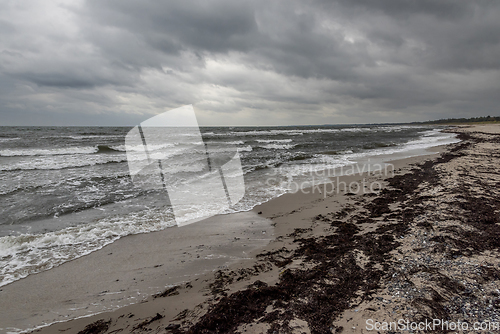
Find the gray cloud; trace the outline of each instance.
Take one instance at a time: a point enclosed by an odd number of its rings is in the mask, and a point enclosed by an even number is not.
[[[0,82],[1,116],[7,124],[131,124],[165,110],[185,104],[195,104],[202,125],[261,125],[363,122],[413,121],[447,117],[463,117],[498,114],[500,73],[500,4],[492,1],[423,0],[301,1],[257,1],[244,3],[226,0],[168,2],[119,0],[109,1],[83,0],[79,3],[69,2],[5,2],[0,5]]]

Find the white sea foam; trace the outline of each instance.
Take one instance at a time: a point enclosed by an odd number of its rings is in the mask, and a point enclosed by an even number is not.
[[[451,133],[444,133],[437,129],[421,131],[421,137],[403,144],[388,148],[380,148],[357,153],[347,154],[346,157],[350,159],[356,159],[368,156],[385,155],[400,153],[410,152],[418,150],[424,150],[432,147],[460,142],[460,140],[456,138],[456,135]]]
[[[51,155],[39,156],[38,151],[30,155],[18,153],[9,156],[18,158],[21,160],[0,162],[0,171],[29,170],[55,170],[67,168],[72,168],[97,165],[115,162],[125,162],[129,159],[135,159],[140,160],[145,157],[141,154],[134,154],[133,147],[127,158],[124,152],[117,152],[125,149],[120,146],[111,146],[110,148],[117,151],[112,154],[79,154],[83,152],[74,153],[72,150],[67,150],[63,153],[55,154]],[[181,147],[177,147],[173,144],[154,145],[150,153],[152,158],[161,158],[159,159],[172,158],[185,153],[185,148]],[[239,152],[251,152],[253,148],[249,145],[236,147]],[[222,151],[231,151],[232,147],[226,148],[222,146],[217,150]],[[90,153],[96,153],[98,147],[86,150]],[[140,149],[136,150],[140,153]]]
[[[222,142],[221,144],[230,145],[243,145],[244,143],[244,141],[239,140],[237,141]]]
[[[228,137],[249,136],[265,136],[288,135],[301,135],[303,134],[301,130],[253,130],[251,131],[235,131],[220,133],[204,133],[203,136],[208,137]]]
[[[414,126],[381,126],[379,127],[357,127],[335,128],[289,129],[256,130],[246,131],[233,131],[220,133],[210,132],[203,133],[203,137],[229,137],[252,136],[276,136],[280,135],[297,136],[314,133],[340,133],[345,132],[349,133],[370,132],[378,131],[393,132],[401,131],[406,129],[415,128]]]
[[[386,132],[399,132],[405,130],[418,128],[418,126],[401,125],[399,126],[382,126],[374,128],[374,130],[378,130]]]
[[[112,155],[102,154],[97,155],[93,154],[87,155],[75,154],[77,155],[60,155],[40,157],[21,158],[20,160],[13,162],[0,162],[0,171],[29,170],[54,170],[68,168],[90,166],[115,162],[125,162],[126,158],[124,154],[114,154]]]
[[[329,132],[339,132],[339,129],[300,129],[278,130],[275,129],[271,130],[263,130],[241,131],[236,131],[221,133],[205,133],[204,136],[208,137],[212,136],[213,137],[225,137],[246,136],[269,136],[286,135],[293,136],[302,135],[306,133]]]
[[[232,212],[232,210],[226,210],[219,203],[205,204],[201,206],[197,203],[190,206],[187,205],[176,207],[175,221],[171,210],[165,208],[144,210],[140,212],[133,212],[125,216],[118,216],[100,219],[96,222],[88,223],[77,226],[69,227],[56,231],[38,234],[25,234],[5,236],[0,238],[0,287],[34,273],[48,270],[63,263],[83,256],[99,249],[127,235],[157,231],[178,224],[182,224],[218,214]],[[204,191],[205,195],[209,195],[213,189],[207,188],[196,188],[200,191]],[[245,207],[246,210],[251,208]]]
[[[87,154],[99,152],[97,146],[85,146],[83,147],[70,147],[47,149],[8,149],[0,150],[0,156],[8,157],[17,156],[28,156],[51,155],[56,155],[79,154]]]
[[[20,140],[22,138],[15,137],[17,138],[0,138],[0,142],[7,142]]]
[[[292,142],[292,139],[257,139],[257,142],[262,143],[287,143]]]
[[[295,144],[266,144],[268,145],[259,146],[266,149],[284,150],[282,149],[291,149],[297,145]]]
[[[283,169],[286,177],[290,179],[298,176],[302,176],[306,177],[310,173],[315,173],[329,169],[333,169],[353,164],[355,162],[343,156],[336,157],[327,155],[316,155],[303,164],[289,166]],[[316,179],[315,182],[325,182],[329,179],[325,178],[324,180],[320,180]]]
[[[64,155],[87,154],[91,154],[99,152],[99,146],[102,148],[107,148],[118,152],[126,152],[127,148],[130,151],[143,151],[143,146],[131,146],[126,148],[125,145],[94,145],[92,146],[64,147],[53,148],[49,149],[8,149],[0,150],[0,156],[8,157],[25,156],[45,156]],[[175,147],[180,143],[171,142],[159,144],[148,145],[148,150],[153,151],[167,149]]]
[[[83,135],[67,136],[67,138],[75,139],[76,140],[87,139],[104,138],[108,139],[113,138],[123,138],[123,135],[116,135],[102,134],[100,135]],[[58,137],[47,137],[50,138],[61,138],[61,136],[56,136]]]

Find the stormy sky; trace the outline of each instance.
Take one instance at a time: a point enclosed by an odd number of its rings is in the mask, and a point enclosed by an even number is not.
[[[232,0],[167,1],[93,0],[2,0],[0,4],[0,125],[134,125],[156,114],[188,104],[195,106],[200,125],[282,125],[405,122],[443,118],[500,115],[500,1],[411,0],[236,1]]]

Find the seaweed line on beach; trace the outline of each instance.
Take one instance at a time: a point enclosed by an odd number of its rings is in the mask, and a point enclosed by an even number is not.
[[[311,226],[298,229],[283,238],[289,241],[288,246],[261,253],[252,267],[235,270],[219,270],[208,286],[210,297],[198,311],[184,310],[166,326],[160,327],[154,323],[165,319],[159,314],[133,328],[133,332],[148,331],[156,327],[156,332],[183,333],[239,333],[247,331],[274,333],[335,333],[348,332],[356,312],[360,315],[393,319],[404,318],[414,321],[426,319],[443,319],[467,321],[500,321],[500,272],[499,268],[500,232],[500,157],[497,153],[500,136],[484,133],[472,133],[459,129],[452,129],[462,141],[436,158],[415,166],[405,173],[386,179],[387,185],[379,194],[355,195],[356,206],[347,205],[341,210],[315,216],[311,222]],[[280,272],[276,282],[266,283],[258,276],[273,270]],[[167,297],[179,293],[175,286],[154,297]],[[326,233],[315,236],[312,227],[320,223]],[[233,289],[232,285],[250,282],[243,288]]]

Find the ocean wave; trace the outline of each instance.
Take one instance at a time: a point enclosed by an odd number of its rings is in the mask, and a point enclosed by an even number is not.
[[[424,126],[425,127],[413,125],[400,125],[398,126],[383,126],[375,127],[374,130],[378,130],[386,132],[399,132],[404,130],[408,130],[422,128],[427,128]]]
[[[292,139],[257,139],[257,142],[262,143],[285,143],[292,142]]]
[[[143,213],[135,213],[125,217],[117,217],[110,219],[104,219],[97,222],[63,229],[58,231],[40,234],[25,234],[14,236],[0,237],[0,286],[5,285],[34,273],[50,269],[70,260],[83,256],[99,249],[111,243],[124,236],[133,234],[146,233],[160,230],[174,225],[173,217],[161,212],[151,210]]]
[[[406,143],[394,145],[389,147],[377,148],[372,149],[362,152],[347,154],[345,155],[350,159],[356,159],[368,156],[388,155],[392,154],[409,152],[419,150],[424,150],[432,147],[460,142],[460,140],[456,138],[455,134],[441,132],[439,129],[433,129],[420,132],[420,138],[408,141]]]
[[[0,156],[6,157],[25,156],[43,156],[64,155],[85,154],[102,153],[106,153],[121,152],[125,151],[125,147],[122,145],[115,146],[105,145],[96,145],[94,146],[88,146],[66,147],[51,148],[49,149],[45,148],[19,149],[8,149],[0,150]]]
[[[265,136],[288,135],[302,135],[304,131],[298,130],[254,130],[250,131],[235,131],[223,133],[212,133],[208,134],[207,132],[204,136],[213,137],[227,137],[250,136]]]
[[[208,204],[193,203],[193,205],[177,207],[175,220],[172,211],[162,206],[155,208],[130,213],[126,215],[104,218],[94,222],[66,228],[56,231],[38,234],[29,234],[11,235],[0,238],[0,287],[32,274],[50,269],[63,263],[83,256],[99,249],[125,236],[134,234],[154,232],[173,226],[211,216],[229,212],[222,204],[215,202]],[[204,190],[207,196],[213,190],[207,186]]]
[[[347,127],[345,128],[327,128],[305,129],[284,129],[262,130],[240,131],[234,131],[221,133],[209,132],[203,134],[204,137],[227,137],[250,136],[276,136],[281,135],[296,136],[300,136],[305,134],[320,133],[329,133],[352,132],[369,132],[376,131],[376,128],[366,127]]]
[[[0,165],[0,171],[9,171],[32,170],[59,170],[71,168],[77,168],[89,166],[128,162],[124,155],[119,156],[113,155],[94,155],[96,156],[89,155],[87,156],[69,156],[63,159],[46,159],[48,158],[40,159],[31,159],[3,165]]]
[[[82,154],[89,154],[98,152],[97,146],[88,146],[84,147],[69,147],[46,149],[8,149],[0,150],[0,156],[6,157],[21,156],[31,156],[54,155]]]
[[[277,150],[290,149],[294,148],[297,145],[295,144],[266,144],[268,145],[258,146],[265,149],[273,149]]]
[[[32,156],[43,156],[66,155],[84,154],[105,153],[110,153],[125,152],[126,150],[124,145],[118,145],[114,146],[110,145],[102,145],[91,146],[65,147],[54,148],[48,149],[44,148],[32,149],[8,149],[0,150],[0,156],[7,157]],[[171,146],[171,144],[161,145],[161,148]],[[153,149],[157,149],[154,145]]]
[[[340,133],[344,132],[351,133],[372,132],[376,132],[380,131],[385,132],[399,132],[405,130],[411,129],[426,128],[419,126],[389,126],[367,127],[352,127],[324,128],[302,129],[283,129],[261,130],[240,131],[220,132],[209,132],[203,133],[203,137],[229,137],[252,136],[277,136],[282,135],[287,136],[300,136],[305,134],[322,133]],[[272,140],[270,139],[260,139],[263,140]],[[285,140],[291,140],[290,138]]]
[[[222,142],[221,144],[232,145],[243,145],[244,143],[244,141],[239,140],[237,141]]]
[[[311,157],[304,157],[304,162],[296,164],[284,164],[276,168],[274,175],[279,175],[286,183],[293,180],[296,183],[300,183],[300,181],[313,181],[317,183],[327,182],[329,180],[325,173],[319,173],[321,172],[349,165],[354,164],[354,160],[350,159],[346,156],[335,156],[320,154],[316,154]],[[310,173],[314,173],[313,180],[310,179]]]
[[[0,137],[0,142],[6,142],[19,140],[22,139],[17,137],[13,138],[4,138]]]
[[[115,146],[98,145],[93,149],[91,153],[83,154],[55,154],[42,156],[32,155],[11,155],[11,157],[25,158],[20,161],[10,162],[4,164],[0,164],[0,171],[35,170],[55,170],[115,163],[122,163],[131,160],[141,160],[145,157],[141,154],[135,154],[133,150],[129,151],[127,157],[121,147]],[[160,148],[174,147],[166,143],[165,145],[156,145],[152,147],[156,150],[150,150],[150,157],[153,159],[159,159],[172,158],[178,156],[187,155],[186,151],[182,148],[163,150]],[[246,146],[237,147],[238,152],[252,152],[252,147],[248,145]],[[231,151],[235,148],[222,145],[215,150],[218,152]],[[207,154],[203,147],[203,151],[199,150],[190,151],[188,155]]]
[[[277,158],[276,159],[266,160],[266,161],[255,164],[251,164],[249,165],[243,166],[244,174],[246,174],[250,173],[254,171],[263,170],[277,167],[285,162],[284,160]]]
[[[250,152],[252,151],[252,147],[249,145],[248,145],[244,147],[239,147],[237,148],[238,152]]]
[[[310,158],[311,158],[311,156],[307,154],[300,154],[296,155],[289,160],[292,161],[301,161],[306,160]]]
[[[373,142],[372,143],[368,143],[363,145],[362,148],[365,149],[374,149],[379,148],[392,147],[397,145],[393,143],[374,142]]]
[[[108,153],[123,152],[122,148],[105,145],[97,145],[97,152],[94,153]]]
[[[16,194],[16,193],[26,191],[33,192],[43,187],[43,185],[36,185],[32,186],[19,186],[9,189],[8,187],[7,190],[1,190],[1,187],[0,190],[0,196]]]
[[[105,134],[101,135],[81,135],[69,136],[65,136],[65,138],[68,138],[76,140],[86,139],[105,138],[107,139],[112,138],[124,138],[124,135],[114,135]],[[53,137],[48,137],[51,138],[62,138],[60,137],[55,136]]]

